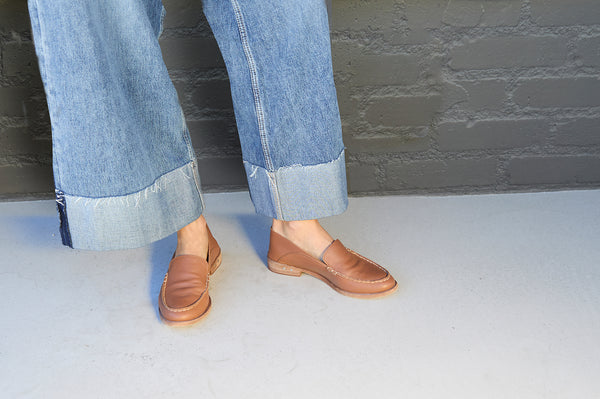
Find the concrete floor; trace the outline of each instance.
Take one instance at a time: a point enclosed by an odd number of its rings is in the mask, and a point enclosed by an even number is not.
[[[155,301],[176,240],[172,236],[143,249],[109,252],[76,251],[61,246],[53,201],[0,203],[0,284],[3,314],[0,332],[0,397],[11,398],[469,398],[600,398],[600,190],[544,193],[436,197],[400,196],[350,199],[350,208],[343,215],[322,220],[322,224],[346,245],[390,268],[402,287],[391,297],[374,300],[361,300],[341,296],[316,279],[306,276],[295,278],[273,274],[265,268],[269,219],[254,215],[247,192],[207,194],[207,220],[224,251],[223,264],[211,280],[212,312],[203,322],[192,327],[175,329],[160,324]]]

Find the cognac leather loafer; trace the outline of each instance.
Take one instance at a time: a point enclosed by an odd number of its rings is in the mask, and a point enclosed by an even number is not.
[[[208,313],[211,307],[211,301],[208,291],[209,276],[218,268],[221,262],[221,249],[209,229],[208,233],[209,241],[207,259],[193,255],[185,255],[173,256],[163,282],[159,296],[158,303],[160,316],[165,323],[176,326],[193,324],[204,318]]]
[[[349,249],[345,248],[339,240],[335,240],[324,252],[320,261],[304,251],[289,240],[271,229],[268,256],[268,267],[272,272],[293,276],[299,276],[304,273],[320,279],[328,284],[339,293],[353,297],[362,298],[374,298],[389,295],[397,289],[397,283],[387,270],[374,262]]]

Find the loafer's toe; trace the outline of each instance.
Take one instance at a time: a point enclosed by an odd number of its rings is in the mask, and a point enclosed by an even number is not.
[[[207,259],[193,255],[184,255],[174,256],[170,263],[161,288],[158,300],[158,307],[161,318],[167,325],[188,325],[198,322],[207,315],[211,307],[211,300],[208,292],[209,276],[217,269],[221,262],[221,250],[209,229],[208,233],[209,241]]]

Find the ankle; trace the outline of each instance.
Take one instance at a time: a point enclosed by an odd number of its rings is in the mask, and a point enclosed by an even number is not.
[[[295,236],[304,234],[310,231],[314,231],[322,228],[316,219],[307,220],[287,221],[273,219],[272,228],[276,233],[286,236]]]
[[[176,255],[187,254],[196,255],[204,257],[207,255],[208,249],[208,228],[206,222],[203,216],[202,216],[184,227],[177,232],[177,242]]]
[[[317,259],[319,259],[325,249],[330,245],[333,240],[329,234],[319,223],[317,219],[293,221],[285,221],[274,219],[272,227],[273,231],[281,235]]]

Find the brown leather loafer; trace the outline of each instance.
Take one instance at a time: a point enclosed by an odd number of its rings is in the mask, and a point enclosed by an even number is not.
[[[211,307],[211,301],[208,291],[209,275],[213,274],[221,263],[221,249],[209,229],[208,231],[209,242],[207,259],[193,255],[184,255],[174,256],[171,261],[160,291],[158,302],[159,312],[162,320],[167,324],[177,326],[193,324],[204,318],[208,313]]]
[[[397,283],[387,270],[374,262],[349,249],[345,248],[339,240],[335,240],[324,252],[320,261],[304,251],[289,240],[271,229],[268,256],[268,268],[276,273],[292,276],[300,276],[305,273],[324,281],[335,290],[344,295],[360,298],[374,298],[389,295],[397,289]]]

